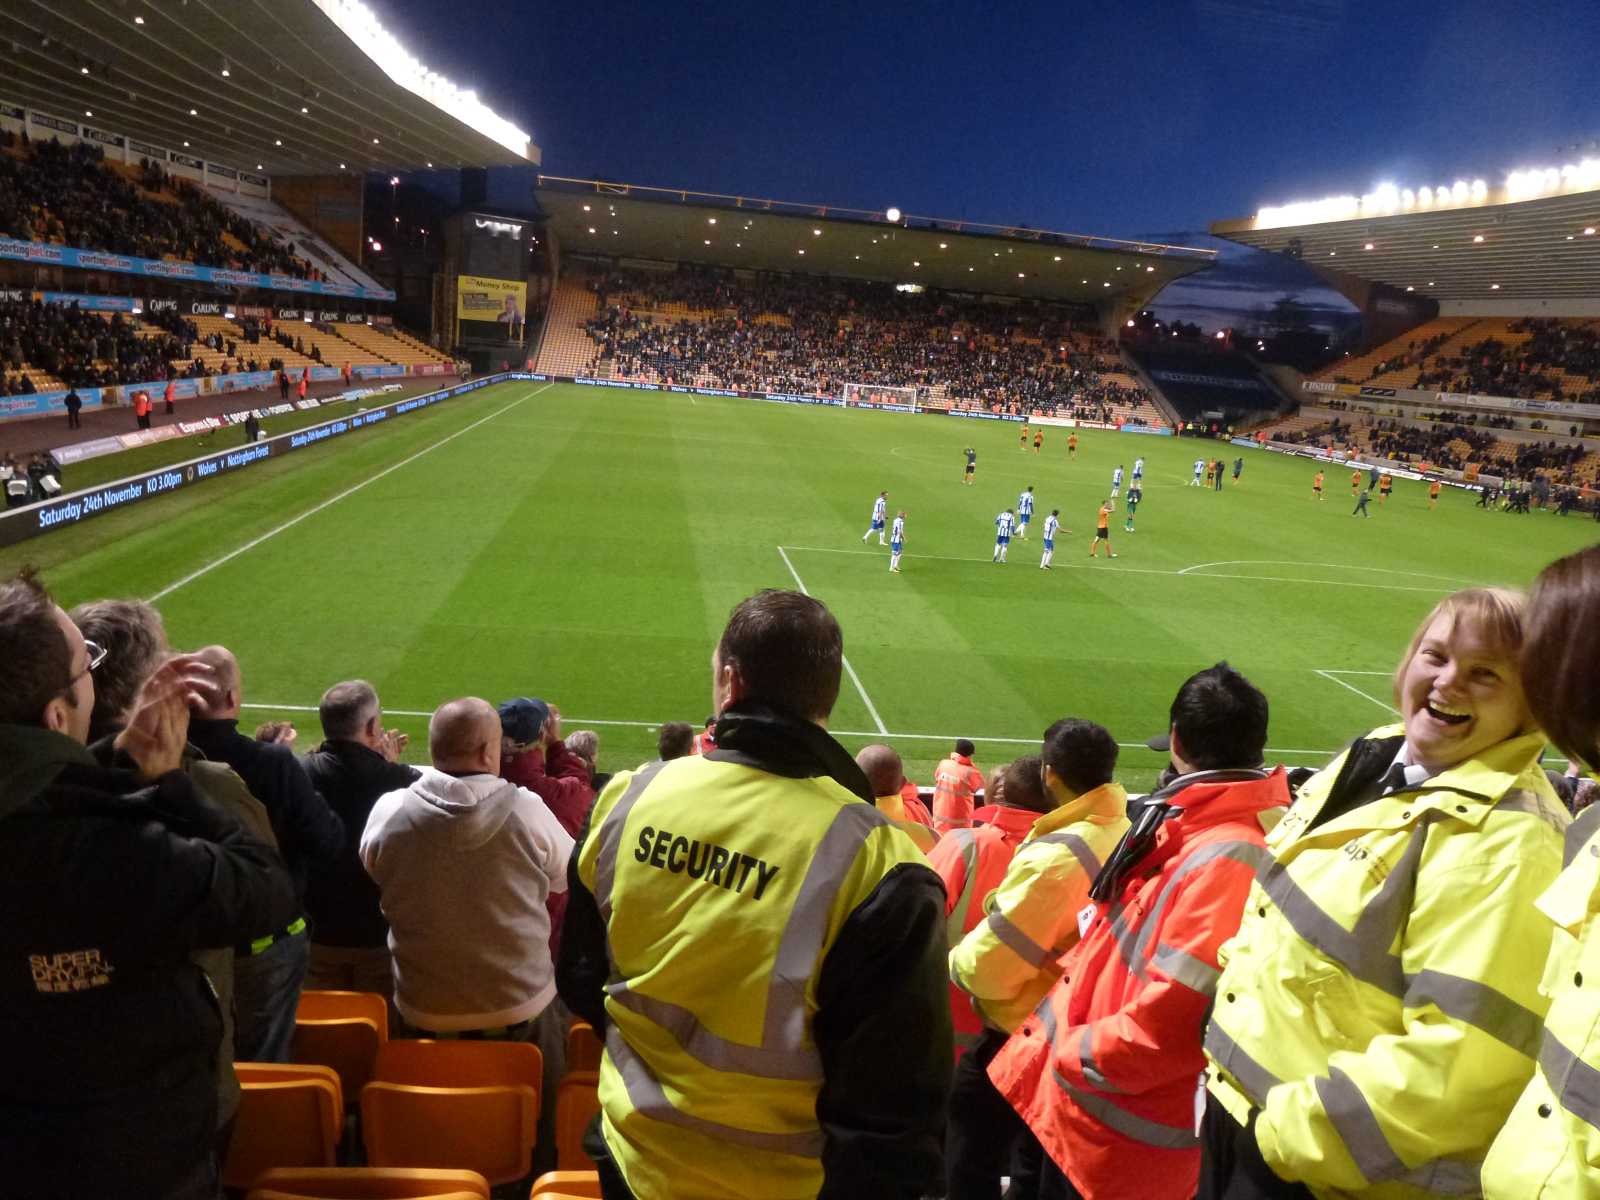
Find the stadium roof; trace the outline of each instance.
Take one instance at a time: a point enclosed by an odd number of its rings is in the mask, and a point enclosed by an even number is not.
[[[1254,219],[1217,221],[1210,227],[1214,235],[1272,251],[1284,251],[1296,242],[1303,261],[1445,301],[1547,300],[1600,297],[1600,179],[1585,176],[1586,162],[1563,182],[1560,173],[1542,190],[1528,178],[1544,179],[1545,172],[1512,174],[1504,187],[1489,188],[1481,181],[1456,183],[1453,195],[1442,187],[1424,208],[1415,192],[1397,190],[1263,210]]]
[[[0,83],[0,99],[74,119],[92,115],[94,125],[240,168],[286,175],[351,170],[538,164],[539,152],[526,133],[408,55],[360,0],[8,0],[0,9],[0,45],[8,68]]]
[[[916,216],[629,185],[541,176],[537,198],[563,251],[914,284],[930,288],[1099,304],[1116,296],[1141,304],[1174,280],[1212,265],[1216,251]]]

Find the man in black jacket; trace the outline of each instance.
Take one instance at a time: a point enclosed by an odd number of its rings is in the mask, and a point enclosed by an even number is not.
[[[953,1064],[943,886],[915,845],[876,810],[864,773],[824,728],[840,686],[843,640],[837,621],[818,601],[797,592],[764,591],[737,605],[714,655],[715,750],[619,774],[597,802],[569,869],[570,898],[556,979],[562,999],[604,1036],[603,1109],[584,1146],[599,1168],[605,1200],[683,1192],[729,1200],[763,1194],[818,1195],[829,1200],[906,1200],[938,1192],[942,1178],[940,1146]]]
[[[212,668],[216,701],[191,716],[188,740],[211,761],[226,763],[243,779],[251,794],[265,806],[277,844],[303,902],[308,871],[335,861],[346,838],[342,823],[314,787],[290,748],[261,742],[237,732],[242,698],[242,677],[236,657],[223,646],[208,646],[193,656]],[[296,1010],[309,959],[309,936],[301,913],[283,929],[239,947],[234,967],[236,1018],[236,1053],[240,1062],[288,1062]]]
[[[370,991],[390,997],[392,1018],[393,979],[386,921],[381,911],[379,890],[361,863],[357,847],[374,803],[385,793],[405,788],[421,776],[419,771],[398,761],[407,741],[404,734],[384,728],[378,695],[367,681],[354,680],[337,683],[323,694],[318,711],[326,740],[302,760],[313,785],[344,824],[344,841],[334,861],[310,874],[306,895],[307,909],[313,923],[308,987]]]
[[[0,1081],[0,1153],[6,1193],[41,1198],[110,1195],[187,1200],[215,1196],[216,1054],[221,1022],[217,1001],[191,952],[261,936],[295,913],[293,886],[274,852],[197,792],[181,768],[190,702],[203,702],[210,689],[205,665],[175,657],[149,677],[132,702],[124,730],[112,740],[86,747],[95,689],[90,672],[102,657],[30,575],[0,583],[0,660],[6,664],[7,686],[0,690],[0,913],[0,1041],[9,1049]]]

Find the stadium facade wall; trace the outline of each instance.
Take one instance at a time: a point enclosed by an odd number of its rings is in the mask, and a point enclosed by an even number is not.
[[[1441,301],[1440,317],[1456,316],[1515,318],[1600,318],[1600,297],[1588,299],[1537,300],[1531,299]]]
[[[268,176],[209,161],[55,115],[33,110],[0,98],[0,127],[35,140],[55,140],[67,145],[86,143],[98,146],[109,160],[134,165],[147,158],[160,164],[171,174],[205,186],[248,195],[267,197],[271,195],[271,182]]]
[[[1486,410],[1503,410],[1588,419],[1600,419],[1600,405],[1532,398],[1518,398],[1339,383],[1307,379],[1302,384],[1302,390],[1310,394],[1355,397],[1376,400],[1395,400],[1444,405],[1451,408],[1466,408]]]

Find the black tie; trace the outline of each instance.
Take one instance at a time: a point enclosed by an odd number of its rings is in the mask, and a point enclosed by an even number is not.
[[[1381,781],[1379,796],[1384,796],[1396,791],[1403,790],[1408,786],[1407,769],[1405,764],[1397,761],[1390,766]]]

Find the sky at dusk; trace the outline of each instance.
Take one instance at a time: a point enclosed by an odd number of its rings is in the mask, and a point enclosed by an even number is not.
[[[530,131],[551,174],[849,206],[1124,237],[1177,236],[1273,204],[1366,190],[1385,180],[1403,186],[1481,177],[1496,185],[1509,170],[1600,155],[1600,109],[1594,102],[1600,7],[1594,0],[1377,4],[1338,0],[1171,0],[1167,3],[801,4],[750,2],[544,4],[481,0],[367,0],[412,53]],[[497,171],[490,199],[526,204],[527,180]]]

